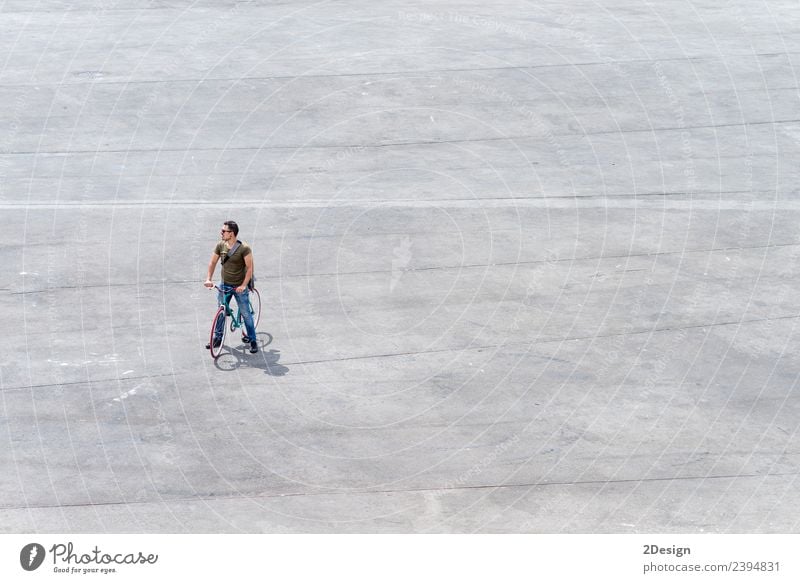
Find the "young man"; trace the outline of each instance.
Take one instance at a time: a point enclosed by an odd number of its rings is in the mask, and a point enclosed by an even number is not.
[[[251,248],[245,243],[238,241],[237,237],[239,229],[237,223],[233,221],[225,221],[221,230],[222,239],[216,246],[212,254],[208,267],[207,279],[204,283],[205,287],[210,288],[214,286],[212,279],[218,261],[222,258],[222,280],[219,287],[222,291],[218,293],[218,301],[221,306],[225,293],[233,291],[240,311],[243,316],[247,336],[243,336],[243,342],[250,344],[250,353],[258,353],[258,347],[253,319],[250,306],[248,285],[253,275],[253,258]],[[222,340],[222,327],[215,331],[214,346],[219,346]],[[210,342],[205,348],[211,348]]]

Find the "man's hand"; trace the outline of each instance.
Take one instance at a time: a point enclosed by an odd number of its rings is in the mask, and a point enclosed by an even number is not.
[[[236,293],[240,294],[244,292],[247,288],[247,286],[245,285],[241,285],[235,289]]]
[[[213,288],[214,285],[213,281],[209,280],[207,280],[204,282],[204,286],[208,288]]]

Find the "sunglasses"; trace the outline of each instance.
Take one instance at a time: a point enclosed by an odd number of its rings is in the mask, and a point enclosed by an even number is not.
[[[232,232],[234,231],[230,230],[227,230],[223,229],[222,228],[221,233]]]

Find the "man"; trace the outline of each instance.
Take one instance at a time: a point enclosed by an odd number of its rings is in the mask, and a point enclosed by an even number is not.
[[[207,279],[204,283],[205,287],[210,288],[214,286],[212,279],[218,261],[222,258],[222,281],[219,286],[218,301],[221,306],[225,293],[233,291],[240,311],[243,316],[246,332],[246,336],[242,337],[243,342],[250,344],[250,353],[258,353],[258,347],[253,319],[250,306],[248,285],[253,276],[253,259],[251,247],[237,239],[239,228],[235,221],[225,221],[221,230],[222,239],[216,246],[212,254],[208,267]],[[215,348],[221,343],[223,330],[220,325],[220,329],[215,331],[215,336],[213,342]],[[211,349],[210,342],[205,348]]]

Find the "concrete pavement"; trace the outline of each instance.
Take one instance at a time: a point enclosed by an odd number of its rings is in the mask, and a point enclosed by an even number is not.
[[[0,345],[0,532],[796,532],[800,521],[797,376],[798,156],[800,152],[800,9],[795,2],[517,2],[311,2],[11,2],[0,5],[0,127],[0,215],[6,236],[0,247],[0,316],[5,323]],[[200,285],[222,221],[236,219],[253,250],[264,306],[257,356],[232,339],[217,363],[205,351],[215,298]]]

